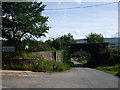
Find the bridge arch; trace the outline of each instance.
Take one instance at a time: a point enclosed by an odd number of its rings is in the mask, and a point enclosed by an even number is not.
[[[81,49],[90,53],[94,53],[92,54],[97,53],[95,54],[99,53],[100,50],[106,48],[104,47],[108,46],[108,43],[79,43],[75,44],[70,44],[69,51],[70,54],[76,51],[82,50]]]
[[[93,64],[97,63],[98,64],[100,60],[100,55],[101,49],[105,49],[108,45],[108,43],[79,43],[75,44],[70,44],[69,50],[69,54],[70,56],[75,52],[82,50],[87,52],[91,54],[93,58],[94,55],[94,58],[92,59],[94,59],[92,63],[95,63]]]

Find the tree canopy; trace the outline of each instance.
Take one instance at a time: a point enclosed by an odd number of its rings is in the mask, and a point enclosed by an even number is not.
[[[65,50],[69,48],[69,44],[73,43],[77,43],[76,42],[71,34],[69,33],[68,35],[64,35],[55,39],[53,39],[53,47],[57,49],[58,50],[62,50],[60,49]]]
[[[92,34],[88,34],[84,40],[88,42],[86,43],[104,43],[104,41],[105,43],[104,38],[101,34],[91,33]]]
[[[3,2],[2,5],[2,37],[8,40],[9,41],[14,42],[14,45],[17,46],[19,41],[20,42],[22,39],[33,38],[40,38],[41,36],[45,36],[45,33],[47,33],[49,29],[49,26],[47,25],[48,17],[42,16],[42,11],[44,11],[45,5],[43,5],[41,1],[40,3],[34,2]]]

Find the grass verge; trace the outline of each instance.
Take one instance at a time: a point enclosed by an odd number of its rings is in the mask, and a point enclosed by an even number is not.
[[[16,64],[12,64],[12,63],[2,65],[2,69],[5,70],[26,70],[38,72],[54,72],[52,71],[57,72],[61,72],[71,69],[71,68],[70,64],[59,62],[45,60],[44,58],[34,55],[30,53],[21,52],[23,53],[8,55],[7,53],[6,57],[4,56],[6,59],[10,58],[12,55],[12,58],[35,58],[40,60],[40,62],[36,64],[31,65],[30,63],[30,65],[28,64],[21,65],[17,64],[16,66]]]
[[[100,70],[108,73],[113,75],[118,76],[120,77],[120,73],[118,67],[120,65],[115,65],[111,66],[102,66],[95,68],[98,70]]]
[[[70,65],[66,63],[57,62],[53,61],[49,61],[45,60],[33,66],[33,70],[31,71],[40,72],[52,72],[52,71],[56,72],[60,72],[65,71],[71,69]]]

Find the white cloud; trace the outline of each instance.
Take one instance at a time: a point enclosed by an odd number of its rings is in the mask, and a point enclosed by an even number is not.
[[[81,0],[75,0],[76,2],[81,3],[83,1]]]
[[[71,33],[74,37],[76,39],[80,39],[85,38],[86,35],[92,33],[90,32],[101,34],[106,38],[113,37],[118,30],[118,13],[117,6],[112,6],[115,8],[113,8],[109,6],[111,8],[106,8],[106,6],[104,11],[104,8],[100,8],[96,9],[97,8],[89,9],[80,9],[78,13],[78,9],[76,10],[72,10],[56,11],[48,12],[53,14],[50,14],[49,21],[50,26],[52,26],[52,27],[49,32],[49,36],[47,38],[51,37],[56,38],[61,36],[65,34]],[[67,7],[69,7],[69,5],[66,6],[65,3],[64,2],[63,6]],[[81,0],[74,0],[77,2],[81,2]],[[61,3],[59,4],[63,5]],[[72,7],[71,5],[70,7]],[[55,14],[57,15],[54,15]]]

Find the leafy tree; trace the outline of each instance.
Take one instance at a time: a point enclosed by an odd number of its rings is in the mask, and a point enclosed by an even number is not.
[[[23,43],[25,47],[27,44],[29,48],[27,49],[26,50],[30,52],[36,51],[40,51],[41,50],[40,46],[44,44],[42,41],[39,41],[27,39],[28,40],[23,40]]]
[[[69,48],[69,44],[76,43],[76,42],[71,34],[69,33],[68,35],[64,35],[56,39],[53,39],[53,45],[52,46],[57,50],[63,50],[63,57],[64,61],[62,62],[68,62],[69,59],[70,61]]]
[[[37,51],[51,51],[55,49],[52,47],[52,40],[46,40],[45,42],[41,41],[33,40],[28,39],[23,41],[24,46],[27,45],[28,45],[29,48],[25,50],[30,52]]]
[[[101,43],[105,42],[104,39],[104,38],[101,34],[91,33],[92,34],[88,34],[86,37],[85,41],[87,41],[87,43]]]
[[[41,1],[40,3],[34,2],[3,2],[2,5],[2,37],[6,39],[14,45],[17,50],[19,45],[20,46],[22,39],[25,39],[36,38],[34,37],[38,38],[42,36],[45,36],[45,32],[46,34],[49,29],[49,26],[47,25],[48,17],[42,16],[42,11],[44,11],[45,5],[43,5]]]
[[[67,35],[63,35],[63,36],[56,38],[58,39],[53,39],[53,47],[57,49],[58,50],[62,49],[63,50],[67,50],[69,48],[69,44],[73,43],[77,43],[76,42],[71,34],[70,33]]]
[[[60,38],[55,38],[57,39],[53,39],[53,41],[52,46],[57,50],[61,50],[62,49],[61,46],[61,42]]]

